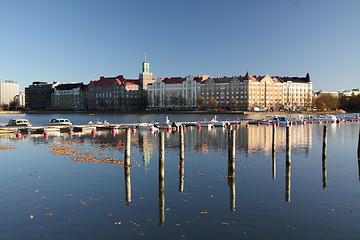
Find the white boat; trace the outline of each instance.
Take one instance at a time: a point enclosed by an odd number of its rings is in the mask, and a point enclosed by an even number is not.
[[[302,115],[296,115],[296,116],[290,119],[290,121],[294,124],[304,124],[302,123],[306,122],[305,117]]]
[[[161,122],[157,124],[156,123],[156,127],[161,128],[159,129],[164,129],[171,128],[172,126],[172,125],[168,117],[169,116],[166,116],[166,120],[165,122]]]
[[[337,121],[337,117],[334,115],[330,114],[327,114],[323,115],[319,115],[312,118],[315,121],[328,121],[332,122],[332,121],[336,122]]]
[[[69,126],[73,124],[67,119],[61,118],[53,118],[55,119],[51,119],[49,124],[47,125],[50,126]]]
[[[224,127],[231,124],[230,123],[229,121],[221,121],[217,120],[217,116],[215,114],[214,118],[209,122],[215,127]]]
[[[110,123],[105,120],[104,121],[100,120],[95,120],[93,121],[89,121],[88,124],[91,125],[107,125]]]
[[[266,122],[267,121],[270,123],[284,124],[286,125],[291,123],[291,121],[288,117],[284,117],[277,115],[273,115],[275,116],[269,116],[266,118]]]
[[[26,126],[32,126],[32,124],[26,119],[10,119],[7,125],[5,126],[7,127],[11,127]]]
[[[140,123],[136,125],[136,128],[140,130],[156,131],[157,131],[160,129],[158,128],[152,123]]]

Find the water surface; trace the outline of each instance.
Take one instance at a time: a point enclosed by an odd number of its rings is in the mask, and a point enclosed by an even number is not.
[[[187,128],[185,132],[185,160],[181,163],[179,155],[179,132],[165,132],[165,173],[163,182],[159,180],[159,133],[140,131],[131,134],[131,167],[127,168],[122,164],[95,162],[72,161],[72,158],[124,160],[125,142],[125,130],[119,130],[116,134],[98,131],[96,136],[89,134],[77,134],[71,137],[66,134],[56,134],[46,138],[41,135],[24,135],[20,140],[11,135],[0,137],[0,147],[11,147],[0,152],[0,216],[0,239],[202,239],[358,239],[358,226],[360,217],[359,170],[357,155],[359,123],[328,124],[328,138],[326,159],[322,158],[323,125],[291,126],[291,166],[286,165],[285,127],[277,127],[276,154],[272,155],[272,128],[268,126],[242,126],[236,130],[236,150],[235,171],[229,171],[228,148],[228,133],[225,128],[205,129]],[[52,116],[31,115],[34,121]],[[182,115],[179,119],[194,119],[194,115]],[[147,116],[150,121],[165,116]],[[77,121],[88,121],[88,117],[79,117]],[[62,150],[73,155],[59,155]]]

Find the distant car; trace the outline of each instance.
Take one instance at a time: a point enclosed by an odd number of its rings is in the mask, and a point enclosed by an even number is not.
[[[254,107],[253,106],[252,111],[260,111],[262,110],[258,107]]]

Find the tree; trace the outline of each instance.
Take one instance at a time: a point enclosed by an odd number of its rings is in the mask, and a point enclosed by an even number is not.
[[[344,96],[340,99],[340,103],[339,104],[340,108],[345,110],[348,111],[359,111],[360,109],[360,94],[357,95],[353,94],[350,96]]]
[[[201,96],[199,96],[196,101],[196,103],[198,107],[202,107],[205,106],[206,102],[205,98]]]
[[[316,104],[317,109],[322,110],[326,109],[331,110],[335,110],[337,109],[339,105],[339,101],[338,98],[332,95],[327,93],[322,93],[316,100]]]
[[[218,102],[215,98],[211,97],[210,97],[208,101],[209,106],[211,106],[213,108],[217,106]]]

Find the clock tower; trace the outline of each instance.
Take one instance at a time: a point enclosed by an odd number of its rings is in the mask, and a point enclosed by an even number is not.
[[[152,73],[150,71],[150,65],[148,61],[147,61],[145,56],[145,60],[142,64],[142,73],[139,74],[140,85],[143,90],[147,90],[147,85],[150,83],[154,82],[152,75]]]

